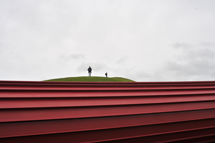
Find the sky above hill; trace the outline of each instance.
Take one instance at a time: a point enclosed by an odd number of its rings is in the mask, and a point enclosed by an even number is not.
[[[214,35],[215,31],[214,27],[215,23],[214,18],[215,0],[0,0],[0,80],[43,80],[55,78],[75,76],[83,76],[87,75],[87,69],[89,65],[94,69],[92,75],[97,76],[105,76],[104,73],[108,72],[109,76],[117,76],[129,78],[138,81],[179,81],[202,80],[215,80],[215,58]]]

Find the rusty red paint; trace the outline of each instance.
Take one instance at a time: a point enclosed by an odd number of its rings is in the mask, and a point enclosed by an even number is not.
[[[92,82],[43,82],[21,81],[0,81],[0,142],[11,143],[20,142],[24,143],[35,142],[50,142],[54,143],[65,142],[150,142],[195,142],[199,140],[199,142],[213,142],[215,133],[215,111],[214,107],[215,103],[215,81],[174,82],[136,82],[132,83]]]

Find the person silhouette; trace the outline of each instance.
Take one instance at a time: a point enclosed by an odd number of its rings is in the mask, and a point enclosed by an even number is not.
[[[108,73],[106,71],[105,76],[108,77]]]
[[[88,72],[88,73],[91,78],[92,69],[89,65]]]

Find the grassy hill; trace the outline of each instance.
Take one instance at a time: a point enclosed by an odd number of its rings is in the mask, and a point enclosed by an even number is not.
[[[86,76],[81,76],[79,77],[73,77],[61,78],[46,80],[47,81],[72,81],[87,82],[135,82],[132,80],[120,77],[107,77],[109,78],[103,77],[94,76],[90,77]]]

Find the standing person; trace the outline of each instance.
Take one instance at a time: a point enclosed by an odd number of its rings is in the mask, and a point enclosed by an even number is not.
[[[89,65],[88,72],[88,73],[91,78],[92,69]]]
[[[108,75],[107,71],[105,74],[106,78]]]

